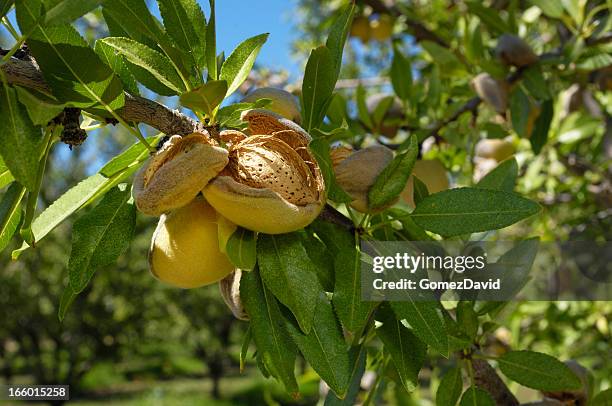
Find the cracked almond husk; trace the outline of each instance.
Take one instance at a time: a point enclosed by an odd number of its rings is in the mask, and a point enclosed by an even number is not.
[[[244,115],[251,133],[258,131],[267,133],[253,135],[231,146],[229,152],[229,162],[223,171],[204,188],[203,192],[205,197],[218,212],[230,221],[249,230],[271,234],[288,233],[302,228],[311,223],[319,214],[325,203],[325,191],[324,182],[317,163],[308,149],[308,144],[311,138],[305,131],[288,120],[272,115],[268,112],[251,111]]]
[[[133,189],[133,194],[137,208],[142,212],[148,215],[156,216],[184,206],[191,202],[210,180],[216,176],[228,163],[228,152],[224,149],[217,146],[206,134],[193,133],[183,137],[176,135],[169,138],[158,152],[152,156],[135,177]]]

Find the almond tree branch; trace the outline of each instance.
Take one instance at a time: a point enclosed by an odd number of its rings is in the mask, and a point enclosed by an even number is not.
[[[510,391],[506,384],[504,383],[495,370],[486,360],[478,359],[473,359],[471,360],[474,371],[475,385],[485,390],[492,396],[496,403],[496,405],[511,406],[518,406],[519,404],[518,400]]]
[[[117,111],[118,115],[127,122],[144,123],[166,134],[187,134],[198,131],[202,132],[205,128],[202,124],[176,110],[171,109],[157,102],[138,96],[125,93],[125,105]],[[47,94],[51,91],[35,61],[21,60],[16,58],[12,58],[0,67],[5,74],[9,83],[36,90]]]

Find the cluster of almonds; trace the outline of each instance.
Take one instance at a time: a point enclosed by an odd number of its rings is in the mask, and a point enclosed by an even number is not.
[[[153,236],[149,256],[151,272],[161,281],[183,288],[194,288],[222,280],[221,289],[225,299],[235,304],[232,310],[240,316],[237,289],[232,287],[236,276],[233,266],[225,254],[225,244],[237,226],[257,232],[272,234],[288,233],[304,227],[317,217],[326,202],[324,182],[317,163],[307,147],[312,138],[298,124],[280,115],[285,114],[296,122],[300,121],[299,110],[293,96],[276,89],[262,89],[255,98],[273,98],[273,104],[269,106],[282,114],[270,110],[251,110],[243,113],[242,118],[248,125],[245,132],[234,130],[221,131],[219,140],[214,140],[206,133],[195,133],[184,136],[174,135],[164,142],[159,150],[136,175],[133,190],[136,206],[144,214],[161,217]]]

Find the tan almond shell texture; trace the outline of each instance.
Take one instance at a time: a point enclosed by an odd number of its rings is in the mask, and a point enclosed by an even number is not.
[[[154,216],[159,216],[164,213],[183,206],[191,202],[210,180],[216,176],[228,164],[228,153],[225,149],[211,145],[210,140],[202,134],[195,133],[184,137],[176,135],[171,137],[162,148],[137,174],[134,181],[133,193],[137,208],[143,213]]]

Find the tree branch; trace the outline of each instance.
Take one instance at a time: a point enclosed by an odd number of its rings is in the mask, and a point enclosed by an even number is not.
[[[494,399],[497,405],[510,406],[518,406],[519,402],[499,376],[495,370],[486,360],[478,359],[473,359],[471,360],[474,371],[475,385],[487,391]]]
[[[125,93],[125,105],[116,112],[127,122],[144,123],[166,134],[178,134],[182,135],[204,130],[204,125],[181,113],[177,110],[173,110],[157,102],[138,96]],[[36,62],[11,58],[8,62],[0,67],[6,76],[9,83],[36,90],[45,93],[52,93],[45,80]]]

